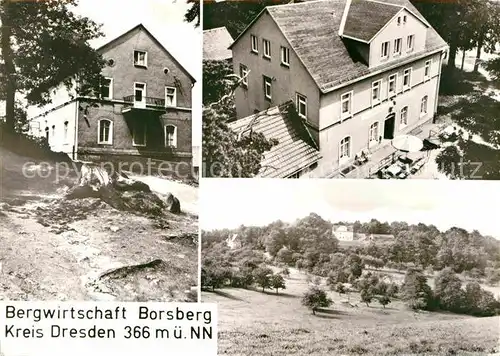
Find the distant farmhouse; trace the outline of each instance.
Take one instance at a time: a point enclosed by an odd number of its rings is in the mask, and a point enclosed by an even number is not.
[[[52,97],[52,104],[42,108],[39,113],[30,118],[30,130],[32,135],[46,137],[52,150],[65,153],[73,159],[89,161],[115,160],[124,161],[140,161],[148,159],[170,162],[174,165],[178,164],[180,174],[190,174],[192,163],[192,90],[195,80],[167,50],[141,23],[140,24],[97,49],[108,63],[101,71],[106,80],[102,83],[99,97],[77,97],[63,87],[55,88]]]
[[[351,225],[334,225],[333,228],[332,232],[334,237],[340,241],[353,241],[354,239],[354,233],[353,226]]]
[[[238,249],[242,247],[242,244],[240,239],[238,236],[238,234],[233,234],[226,239],[226,245],[231,249]]]
[[[233,39],[230,34],[225,27],[216,28],[203,31],[203,60],[231,60],[232,56],[232,52],[229,48],[233,41]]]
[[[356,242],[362,244],[371,243],[369,242],[379,243],[393,242],[395,238],[393,234],[371,234],[359,233],[355,231],[353,225],[335,224],[332,229],[332,235],[341,242]]]
[[[310,150],[302,150],[294,156],[285,145],[279,153],[282,157],[274,162],[270,169],[280,172],[279,177],[283,178],[304,176],[319,177],[346,171],[355,164],[377,159],[374,153],[381,148],[387,146],[396,135],[416,132],[422,125],[431,122],[436,112],[442,64],[447,55],[448,46],[409,0],[319,0],[266,7],[235,40],[231,46],[234,73],[246,78],[235,94],[237,118],[251,123],[250,116],[278,108],[289,100],[308,133],[297,138],[286,137],[285,140],[304,140],[316,153],[311,155]],[[292,158],[297,166],[295,170],[287,169]],[[314,144],[307,142],[310,136]]]

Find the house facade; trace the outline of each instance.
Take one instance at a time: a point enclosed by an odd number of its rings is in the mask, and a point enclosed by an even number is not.
[[[340,241],[354,241],[355,237],[355,235],[354,230],[352,225],[334,225],[332,228],[332,233],[334,237]]]
[[[143,163],[150,162],[153,168],[162,168],[186,176],[192,171],[192,142],[191,91],[195,80],[149,31],[141,24],[97,49],[107,62],[101,73],[107,79],[101,86],[100,98],[76,97],[63,88],[54,89],[52,104],[30,119],[30,130],[32,134],[46,137],[53,151],[67,153],[72,159],[86,161],[136,162]]]
[[[432,119],[436,111],[442,63],[448,49],[447,45],[410,2],[406,0],[321,0],[294,4],[272,6],[265,8],[232,44],[234,72],[246,78],[235,94],[237,118],[240,119],[290,100],[294,101],[296,110],[316,142],[322,158],[313,173],[317,176],[323,176],[350,164],[363,152],[371,152],[386,144],[397,135],[408,133]],[[311,167],[303,167],[303,172],[311,171]]]

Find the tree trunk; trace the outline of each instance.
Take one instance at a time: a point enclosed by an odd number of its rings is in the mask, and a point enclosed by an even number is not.
[[[477,45],[476,58],[474,66],[474,73],[476,73],[478,72],[481,54],[482,47],[484,43],[484,32],[481,32],[480,36],[479,37]]]
[[[369,303],[366,302],[365,305],[366,303],[367,307],[369,307]]]
[[[449,74],[454,73],[454,72],[456,68],[455,64],[457,51],[458,49],[457,45],[455,41],[454,41],[450,43],[449,57],[448,61],[447,70]]]
[[[461,69],[463,72],[465,59],[466,53],[466,52],[467,51],[463,50],[463,54],[462,58]]]
[[[385,305],[383,305],[384,310],[385,309]]]
[[[313,315],[317,315],[315,313],[315,308],[312,309]]]
[[[276,294],[278,295],[278,287],[276,290]]]
[[[0,44],[2,55],[4,62],[4,75],[6,82],[6,129],[11,132],[14,132],[15,124],[15,94],[16,88],[14,58],[11,43],[11,38],[12,34],[9,16],[9,5],[11,1],[7,0],[3,0],[2,3],[3,11],[0,15],[1,27],[1,44]]]
[[[264,292],[264,286],[262,289],[262,292]]]

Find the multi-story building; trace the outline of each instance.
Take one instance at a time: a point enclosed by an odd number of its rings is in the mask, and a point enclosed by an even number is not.
[[[146,159],[152,159],[151,162],[162,163],[161,168],[176,170],[177,174],[187,175],[191,172],[192,162],[192,98],[191,93],[195,80],[150,32],[141,23],[98,49],[107,62],[101,73],[106,79],[101,88],[100,98],[77,97],[62,86],[53,90],[52,105],[42,108],[41,112],[30,119],[30,131],[35,135],[41,135],[46,137],[53,151],[68,153],[71,158],[85,161],[142,162]]]
[[[317,144],[321,159],[314,169],[319,172],[333,171],[352,164],[357,157],[388,143],[396,135],[407,133],[433,118],[436,111],[442,63],[449,47],[412,4],[407,0],[319,0],[293,4],[270,6],[264,9],[236,39],[232,45],[234,72],[246,78],[234,96],[238,120],[291,100],[295,103],[295,109]],[[312,167],[301,167],[305,172]]]
[[[351,241],[355,240],[355,235],[354,230],[352,225],[334,225],[332,229],[332,233],[334,237],[340,241]]]

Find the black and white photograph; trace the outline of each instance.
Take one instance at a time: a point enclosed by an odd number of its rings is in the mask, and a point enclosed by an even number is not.
[[[264,1],[217,1],[204,4],[203,27],[203,176],[219,178],[334,178],[373,179],[500,180],[499,116],[500,110],[500,2],[493,0],[449,1],[409,0],[268,0]]]
[[[0,300],[52,300],[197,302],[198,298],[198,181],[201,138],[201,33],[198,3],[170,0],[153,0],[130,2],[108,0],[50,1],[0,1],[1,36],[0,67],[0,257],[1,277]]]
[[[219,304],[219,354],[239,355],[499,355],[500,307],[500,234],[496,210],[490,206],[500,198],[496,183],[480,181],[453,182],[425,180],[399,181],[363,180],[248,180],[206,179],[200,201],[203,212],[200,218],[202,251],[202,302]],[[217,209],[211,208],[217,200]]]

